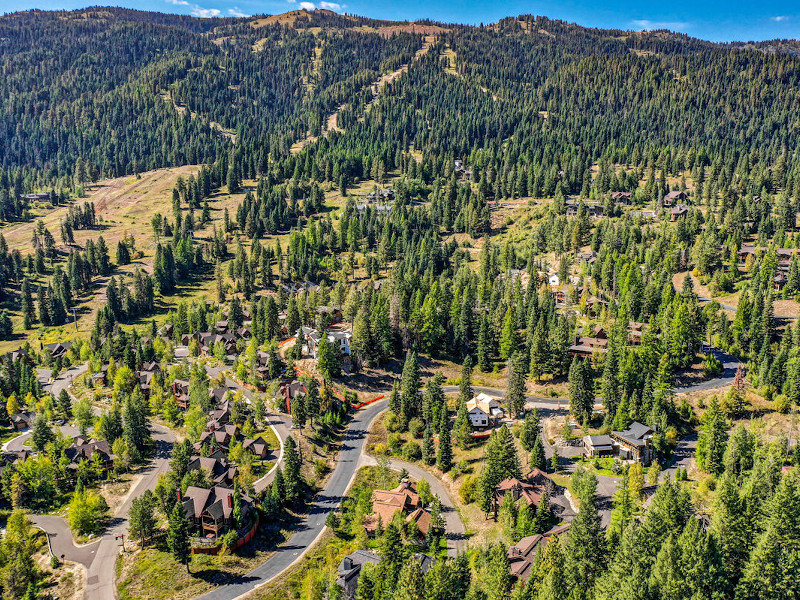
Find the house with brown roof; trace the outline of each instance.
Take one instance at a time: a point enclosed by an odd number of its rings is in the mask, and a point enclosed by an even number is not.
[[[219,458],[205,457],[196,455],[191,458],[187,468],[188,471],[203,470],[208,473],[214,485],[222,485],[231,488],[238,473],[238,468],[230,464],[226,458]]]
[[[373,490],[373,513],[364,519],[364,528],[369,535],[375,535],[379,522],[383,528],[390,522],[398,512],[410,514],[420,507],[420,499],[415,484],[405,479],[395,488],[391,490]]]
[[[620,191],[616,191],[611,193],[611,199],[615,201],[615,202],[619,202],[625,204],[630,204],[632,197],[631,192]]]
[[[76,436],[72,445],[64,450],[64,456],[70,461],[66,468],[68,472],[76,473],[79,465],[84,460],[92,463],[99,462],[106,474],[114,467],[114,458],[109,443],[104,440],[100,441],[93,439],[88,440],[82,436]]]
[[[677,203],[682,202],[686,202],[688,198],[687,194],[682,191],[671,191],[666,194],[663,199],[663,206],[668,207],[672,206]]]
[[[9,416],[12,426],[15,431],[19,431],[30,428],[32,426],[35,419],[35,413],[28,411],[23,411]]]
[[[565,535],[568,531],[570,527],[569,523],[554,527],[543,534],[539,534],[524,537],[518,541],[514,546],[509,547],[507,556],[510,564],[510,574],[512,578],[525,582],[529,577],[538,552],[547,545],[551,539]]]
[[[269,453],[270,447],[268,443],[260,436],[259,436],[254,439],[246,438],[242,441],[243,448],[261,460],[265,459]]]
[[[186,518],[189,522],[193,532],[207,538],[216,539],[236,526],[233,520],[234,498],[234,490],[218,485],[208,489],[192,486],[188,487],[185,494],[179,494],[179,500],[182,504]],[[244,494],[241,495],[242,518],[246,520],[253,507],[252,499]]]
[[[493,496],[493,509],[496,514],[506,494],[511,494],[515,503],[522,500],[529,506],[538,507],[544,494],[553,495],[556,489],[555,483],[544,471],[535,468],[525,475],[522,480],[515,478],[506,478],[496,486]]]
[[[671,207],[670,212],[670,221],[674,222],[681,218],[686,216],[689,212],[688,206],[682,204]]]

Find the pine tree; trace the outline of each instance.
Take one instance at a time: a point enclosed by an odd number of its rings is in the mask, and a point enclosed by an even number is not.
[[[519,342],[514,314],[512,308],[508,307],[505,313],[501,330],[499,346],[500,346],[500,358],[507,359],[511,357],[513,353],[517,351]]]
[[[421,385],[419,365],[418,358],[416,352],[410,351],[406,354],[401,380],[401,415],[404,422],[406,423],[411,419],[421,414],[421,403],[419,392]]]
[[[337,346],[329,342],[326,334],[323,334],[317,349],[317,368],[325,381],[329,382],[337,378],[341,375],[341,355]]]
[[[531,468],[539,469],[545,471],[547,467],[547,462],[542,440],[541,436],[538,435],[531,452],[530,463]]]
[[[289,436],[286,441],[285,446],[285,466],[284,470],[285,490],[285,498],[290,503],[296,502],[300,497],[302,482],[301,471],[301,459],[296,441],[294,440],[293,436]]]
[[[175,560],[186,565],[187,573],[189,572],[190,546],[189,533],[184,510],[182,504],[178,501],[169,516],[169,525],[167,539],[169,549]]]
[[[472,399],[473,393],[471,380],[472,370],[472,359],[468,354],[464,360],[462,367],[460,384],[459,387],[460,392],[459,397],[459,401],[467,402]]]
[[[26,276],[23,280],[21,290],[21,310],[23,318],[23,329],[30,329],[35,319],[35,314],[29,279]]]
[[[429,421],[425,428],[423,437],[422,454],[423,463],[430,465],[436,460],[436,454],[431,423]]]
[[[524,363],[525,357],[522,352],[514,352],[509,369],[507,396],[506,400],[509,413],[516,418],[520,416],[524,410],[525,406],[526,388]]]
[[[406,561],[402,567],[399,575],[395,595],[394,593],[393,600],[421,600],[424,596],[424,580],[419,560],[413,558]]]
[[[590,371],[586,361],[576,356],[573,360],[569,372],[570,411],[576,419],[582,422],[587,422],[591,415],[594,402],[594,396]]]
[[[797,566],[800,562],[800,486],[796,475],[791,474],[783,477],[774,496],[768,506],[766,526],[750,556],[736,590],[736,600],[775,600],[800,597],[800,581],[797,576]]]
[[[604,571],[606,559],[605,550],[605,539],[601,522],[596,505],[596,489],[597,481],[593,474],[588,474],[581,490],[579,511],[571,525],[567,542],[565,546],[565,575],[569,586],[574,592],[572,596],[578,600],[590,598],[592,588],[596,580]]]
[[[389,411],[396,415],[399,415],[401,411],[401,400],[399,390],[399,386],[396,380],[393,385],[389,400]]]
[[[713,396],[708,409],[703,416],[703,427],[699,436],[696,450],[698,466],[709,473],[718,474],[722,472],[724,466],[723,461],[728,436],[727,431],[727,421],[722,411],[716,396]]]
[[[470,424],[466,402],[462,395],[459,399],[459,403],[456,418],[453,429],[456,446],[463,450],[468,447],[472,439],[472,429]]]
[[[477,348],[477,358],[478,368],[485,373],[492,371],[492,349],[490,327],[488,318],[485,312],[481,314]]]
[[[453,454],[452,450],[449,420],[446,410],[443,410],[441,417],[439,443],[437,454],[437,468],[445,473],[449,472],[452,467]]]
[[[33,448],[37,451],[40,452],[44,451],[47,444],[55,440],[55,436],[45,416],[41,414],[35,418],[33,425],[31,440]]]
[[[538,409],[534,408],[534,410],[526,413],[519,439],[522,446],[529,453],[533,448],[539,435],[541,427],[540,422],[540,417]]]

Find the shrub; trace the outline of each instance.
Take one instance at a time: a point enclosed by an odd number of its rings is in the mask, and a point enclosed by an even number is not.
[[[239,538],[237,531],[231,530],[224,534],[222,538],[222,543],[223,547],[227,549],[231,549],[235,545]]]
[[[403,448],[403,454],[406,459],[412,462],[421,459],[422,453],[420,445],[414,441],[408,441]]]
[[[386,429],[390,432],[396,432],[401,428],[401,424],[399,419],[397,415],[391,412],[389,412],[384,422]]]
[[[425,426],[424,422],[419,418],[414,418],[409,421],[408,427],[409,431],[414,438],[421,438],[423,434]]]
[[[374,447],[374,453],[380,455],[384,455],[388,452],[388,448],[386,444],[382,443],[377,443]]]
[[[774,397],[774,406],[776,411],[781,414],[787,414],[789,411],[791,406],[791,402],[787,395],[779,394]]]
[[[108,507],[104,499],[100,494],[90,491],[79,490],[74,493],[69,506],[69,524],[72,531],[78,535],[87,535],[99,533],[103,528],[105,523],[105,518],[108,511]]]
[[[472,502],[476,499],[477,485],[477,480],[473,475],[468,475],[459,489],[459,497],[464,504],[468,504]]]
[[[395,454],[400,452],[401,447],[403,442],[402,436],[398,433],[393,433],[389,435],[388,441],[388,445],[391,452]]]
[[[314,461],[314,468],[317,479],[320,479],[326,472],[328,468],[327,463],[324,459],[319,458]]]
[[[703,372],[706,377],[712,377],[720,374],[723,370],[723,366],[721,362],[717,357],[710,353],[705,355],[703,363]]]

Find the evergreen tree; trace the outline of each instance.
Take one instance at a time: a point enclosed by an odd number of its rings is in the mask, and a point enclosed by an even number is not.
[[[530,455],[530,467],[545,471],[547,467],[547,462],[542,440],[540,435],[537,437]]]
[[[441,416],[439,443],[436,462],[438,469],[445,473],[450,471],[452,467],[453,454],[452,450],[450,430],[449,419],[446,410],[443,410]]]
[[[573,596],[577,600],[590,598],[592,586],[605,569],[606,557],[605,538],[596,505],[596,491],[597,481],[593,474],[588,474],[579,494],[580,508],[572,523],[564,550],[565,558],[565,576]]]
[[[190,544],[188,527],[186,522],[184,509],[181,503],[176,503],[169,516],[169,526],[167,534],[167,541],[169,549],[175,560],[186,565],[187,573],[189,572],[190,548]]]
[[[728,436],[727,431],[728,427],[727,421],[715,395],[711,401],[708,409],[703,416],[703,424],[701,432],[698,437],[698,441],[696,450],[698,466],[702,469],[713,474],[720,474],[724,467],[723,462]]]
[[[516,418],[520,416],[524,410],[525,406],[526,389],[525,376],[525,357],[523,353],[519,352],[515,352],[512,357],[511,363],[509,369],[507,396],[506,402],[510,415]]]
[[[526,413],[520,434],[520,442],[523,448],[528,452],[532,450],[536,442],[541,430],[539,410],[534,407],[534,410]]]
[[[436,460],[436,454],[431,423],[430,422],[426,424],[423,436],[422,455],[423,463],[430,465]]]
[[[590,368],[586,361],[576,356],[570,366],[569,375],[570,411],[579,422],[587,422],[591,416],[594,403],[594,396]]]
[[[301,459],[296,441],[294,440],[293,436],[289,436],[286,441],[285,446],[285,465],[284,469],[285,491],[285,498],[290,503],[296,502],[300,496],[302,483],[302,479],[300,471],[301,467]]]
[[[456,445],[463,450],[468,447],[472,439],[472,429],[470,423],[466,402],[462,395],[458,402],[458,408],[456,418],[453,429]]]

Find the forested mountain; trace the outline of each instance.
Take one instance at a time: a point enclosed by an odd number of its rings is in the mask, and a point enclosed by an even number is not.
[[[399,23],[320,11],[210,20],[96,6],[73,12],[26,12],[0,16],[0,339],[11,350],[0,363],[0,425],[24,408],[52,420],[62,414],[37,383],[33,361],[54,370],[86,362],[88,381],[109,389],[116,407],[137,388],[143,364],[162,363],[144,402],[123,419],[156,416],[200,440],[209,408],[208,377],[197,357],[227,365],[240,383],[274,393],[277,410],[291,409],[295,424],[340,425],[351,403],[388,397],[385,451],[448,476],[462,503],[488,515],[502,481],[523,476],[515,435],[499,424],[481,458],[468,414],[473,366],[483,389],[506,388],[502,406],[510,425],[525,414],[527,393],[557,398],[549,432],[531,412],[513,428],[532,468],[559,471],[559,454],[545,464],[544,440],[646,430],[652,500],[645,504],[644,470],[609,458],[604,477],[624,476],[606,495],[607,534],[595,509],[597,481],[581,470],[565,475],[581,504],[567,540],[549,542],[526,585],[512,584],[504,545],[472,550],[471,560],[441,561],[424,576],[406,569],[400,536],[391,523],[375,543],[362,536],[363,507],[347,543],[381,545],[384,557],[357,597],[373,600],[444,598],[547,600],[796,598],[795,555],[800,528],[797,474],[800,452],[786,414],[800,406],[800,154],[800,60],[794,40],[720,45],[672,33],[599,30],[529,14],[478,27],[433,22]],[[503,501],[499,519],[507,542],[545,531],[547,521]],[[251,476],[236,481],[270,516],[281,507],[283,476],[281,471],[257,499]],[[679,462],[675,479],[659,478],[660,468],[674,465],[679,442],[684,456],[696,453],[692,478]],[[684,383],[703,393],[719,377],[729,388],[716,399],[675,394]],[[278,385],[295,372],[312,391],[284,400]],[[0,489],[14,503],[26,493],[7,467]],[[460,372],[457,407],[447,404],[443,383]],[[255,433],[255,422],[242,402],[235,415]],[[764,416],[766,424],[744,428],[754,414]],[[178,345],[189,361],[173,365]]]
[[[0,63],[2,188],[18,193],[46,186],[69,187],[77,163],[93,178],[109,177],[170,165],[212,162],[229,151],[235,133],[237,164],[249,177],[266,171],[270,158],[280,160],[298,137],[319,133],[327,114],[343,103],[356,105],[376,76],[407,62],[421,44],[421,36],[383,22],[320,11],[299,14],[294,20],[201,19],[112,8],[97,8],[67,13],[34,11],[0,17]],[[646,163],[648,155],[669,153],[668,171],[719,161],[737,161],[746,149],[749,161],[766,169],[797,142],[798,59],[788,54],[713,44],[666,32],[636,33],[590,29],[541,17],[524,16],[487,27],[444,26],[434,49],[452,51],[456,77],[441,77],[440,54],[434,51],[388,93],[389,101],[354,130],[347,146],[367,144],[385,162],[412,146],[431,160],[480,152],[476,166],[506,175],[511,164],[527,174],[543,172],[540,185],[547,196],[554,192],[552,170],[565,172],[564,190],[580,191],[589,164],[604,156],[635,165]],[[357,115],[344,112],[343,123],[354,126]],[[793,172],[792,161],[785,160],[781,178]]]

